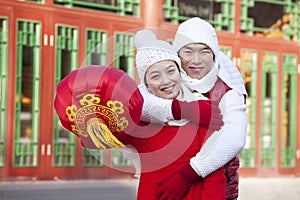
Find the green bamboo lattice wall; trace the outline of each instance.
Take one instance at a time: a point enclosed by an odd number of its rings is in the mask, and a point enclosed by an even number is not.
[[[60,25],[57,25],[56,30],[56,80],[56,84],[74,69],[78,68],[78,39],[79,37],[78,32],[78,28]],[[59,121],[56,113],[55,116],[55,126],[54,135],[53,161],[54,166],[75,166],[76,150],[76,136],[73,134],[67,131],[59,125]]]
[[[244,79],[245,84],[248,95],[246,102],[247,108],[246,114],[247,112],[248,124],[246,140],[246,145],[240,155],[240,159],[241,167],[251,168],[256,166],[256,121],[257,123],[256,116],[256,109],[257,93],[256,89],[257,85],[257,60],[258,54],[257,56],[257,51],[249,49],[241,49],[240,54],[241,52],[241,73]]]
[[[276,154],[277,138],[276,134],[277,132],[276,126],[277,122],[276,118],[277,114],[277,99],[278,99],[277,95],[278,79],[277,75],[278,67],[278,54],[271,52],[263,52],[262,71],[262,96],[261,103],[262,101],[261,113],[262,117],[261,124],[261,131],[260,136],[261,148],[260,146],[261,153],[261,157],[260,166],[268,168],[276,166]]]
[[[7,97],[8,71],[7,73],[8,67],[7,55],[8,47],[7,43],[8,39],[8,23],[7,19],[1,18],[0,19],[0,167],[4,166],[5,159],[4,155],[5,151],[6,125],[6,101]]]
[[[135,74],[134,63],[135,62],[134,57],[134,51],[133,36],[132,34],[120,33],[116,33],[115,36],[115,55],[114,59],[115,63],[115,67],[121,69],[127,73],[128,75],[134,79],[135,78]]]
[[[282,108],[281,112],[282,116],[281,120],[282,120],[281,136],[280,163],[281,167],[295,167],[296,163],[295,156],[296,148],[296,111],[297,103],[296,105],[297,89],[297,65],[298,61],[297,56],[298,55],[284,54],[283,59],[283,63],[282,94]]]
[[[107,56],[108,48],[108,34],[106,31],[92,30],[87,30],[86,35],[86,57],[85,61],[86,65],[107,65],[107,60],[108,54]]]
[[[140,0],[118,0],[114,1],[108,0],[55,0],[55,4],[59,5],[63,5],[68,7],[71,8],[77,7],[78,8],[93,9],[111,12],[117,13],[121,15],[125,15],[140,16]]]
[[[192,17],[200,17],[206,20],[212,24],[218,30],[227,30],[233,33],[234,29],[235,7],[235,0],[206,0],[202,1],[186,0],[165,0],[163,5],[164,13],[164,20],[170,22],[177,24],[182,22]]]
[[[17,57],[16,92],[15,128],[14,149],[14,166],[24,167],[37,166],[38,160],[38,150],[39,128],[40,82],[40,73],[41,43],[41,25],[38,23],[27,21],[17,21]]]
[[[241,31],[249,34],[250,35],[254,35],[254,34],[259,36],[277,38],[289,40],[299,41],[300,35],[300,1],[296,0],[284,0],[286,1],[278,0],[241,0],[241,22],[240,27]]]

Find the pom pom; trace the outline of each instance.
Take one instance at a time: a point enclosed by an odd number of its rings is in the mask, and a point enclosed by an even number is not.
[[[157,39],[155,35],[149,30],[148,30],[144,29],[146,30],[141,30],[136,33],[134,37],[134,44],[136,48],[140,48],[145,46],[149,46],[147,45],[153,43],[157,42]]]

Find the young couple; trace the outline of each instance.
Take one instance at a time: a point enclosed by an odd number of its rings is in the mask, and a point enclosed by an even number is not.
[[[217,36],[213,27],[205,21],[199,18],[192,18],[182,23],[178,28],[172,46],[166,42],[157,40],[154,34],[147,30],[138,31],[135,36],[135,45],[137,49],[136,64],[141,84],[139,88],[144,98],[143,112],[142,117],[143,121],[154,123],[165,123],[170,126],[184,127],[188,124],[195,124],[199,125],[194,134],[195,139],[201,142],[189,144],[194,147],[198,145],[199,150],[195,155],[187,154],[185,158],[180,158],[168,166],[163,165],[161,169],[150,171],[142,167],[146,163],[141,154],[141,149],[137,150],[141,158],[141,174],[138,195],[138,199],[155,199],[148,194],[156,193],[157,199],[236,199],[238,195],[238,173],[239,161],[237,156],[244,147],[245,141],[247,124],[245,99],[247,94],[240,74],[234,65],[219,49]],[[176,161],[180,163],[181,167],[172,167]],[[126,155],[126,147],[124,151],[125,157],[131,159],[130,155]],[[174,172],[166,176],[168,170]],[[166,130],[162,137],[168,134]],[[187,151],[195,151],[187,148]],[[136,162],[134,166],[140,166]],[[162,154],[161,159],[165,159]]]
[[[137,33],[135,37],[135,42],[137,49],[136,62],[141,84],[139,87],[144,98],[143,115],[143,120],[147,121],[168,123],[170,125],[182,125],[186,121],[173,121],[176,119],[184,118],[192,122],[199,120],[199,125],[209,128],[206,123],[207,117],[203,117],[209,109],[203,100],[200,100],[198,105],[185,103],[182,101],[194,101],[197,99],[203,99],[203,95],[213,101],[219,101],[219,107],[223,117],[224,125],[221,130],[215,132],[206,141],[199,152],[190,159],[189,178],[194,173],[203,178],[203,193],[217,195],[213,192],[222,193],[222,187],[217,188],[219,184],[213,185],[215,190],[211,193],[205,190],[213,190],[210,185],[208,188],[204,182],[213,182],[209,180],[214,174],[221,176],[217,173],[222,169],[225,170],[227,185],[226,190],[226,199],[236,199],[238,195],[238,173],[239,161],[237,156],[243,148],[245,143],[247,124],[247,119],[245,114],[246,108],[245,102],[246,92],[242,78],[234,65],[224,54],[220,52],[216,33],[213,27],[205,21],[199,18],[192,18],[182,23],[178,28],[173,43],[176,53],[180,59],[179,61],[174,55],[163,58],[164,52],[171,52],[171,50],[166,42],[156,41],[149,31],[144,30]],[[184,187],[179,187],[180,181],[171,178],[160,184],[160,194],[173,197]],[[224,95],[220,97],[213,91],[223,90]],[[216,196],[210,196],[210,199],[220,199],[221,194]],[[215,113],[212,117],[211,126],[218,115]],[[211,127],[210,130],[217,130],[217,125],[216,128]],[[175,99],[181,100],[164,100],[162,99]],[[212,105],[210,110],[214,110]]]
[[[146,30],[137,32],[135,38],[135,44],[137,48],[136,64],[141,84],[138,91],[136,83],[120,70],[114,68],[94,66],[79,69],[67,76],[58,86],[54,105],[63,126],[77,135],[84,146],[91,148],[126,147],[121,149],[128,158],[134,158],[131,150],[137,151],[139,156],[140,176],[137,199],[142,200],[162,200],[173,199],[177,200],[214,199],[236,199],[238,194],[238,175],[237,170],[239,163],[236,157],[244,147],[247,124],[245,99],[246,93],[243,81],[238,71],[232,62],[219,51],[218,40],[214,29],[210,24],[199,18],[192,18],[182,23],[178,28],[172,46],[166,42],[158,40],[152,33]],[[139,120],[142,112],[142,122]]]

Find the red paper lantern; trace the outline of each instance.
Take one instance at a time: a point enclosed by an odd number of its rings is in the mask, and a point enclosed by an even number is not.
[[[130,133],[140,121],[143,102],[143,98],[138,89],[136,82],[120,69],[104,66],[87,66],[75,70],[68,74],[58,85],[54,102],[54,106],[63,127],[77,135],[80,139],[83,146],[90,148],[97,148],[104,149],[114,147],[123,147],[124,145],[118,139],[123,134]]]

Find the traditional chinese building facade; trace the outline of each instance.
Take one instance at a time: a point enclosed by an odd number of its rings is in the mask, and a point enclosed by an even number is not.
[[[133,176],[127,171],[132,171],[132,165],[116,150],[102,151],[90,151],[83,149],[74,136],[62,129],[53,108],[53,101],[57,83],[72,70],[85,65],[108,65],[122,69],[138,81],[134,60],[133,34],[139,29],[150,28],[155,31],[159,38],[171,41],[179,23],[193,16],[199,16],[207,20],[216,28],[221,48],[234,62],[243,75],[249,96],[247,100],[249,122],[246,147],[241,154],[241,176],[300,175],[300,133],[299,129],[300,103],[299,61],[300,53],[300,3],[296,0],[283,1],[275,0],[254,1],[232,0],[217,1],[167,0],[40,0],[24,1],[12,0],[0,0],[0,179],[30,178],[39,179],[77,179],[122,177]]]

